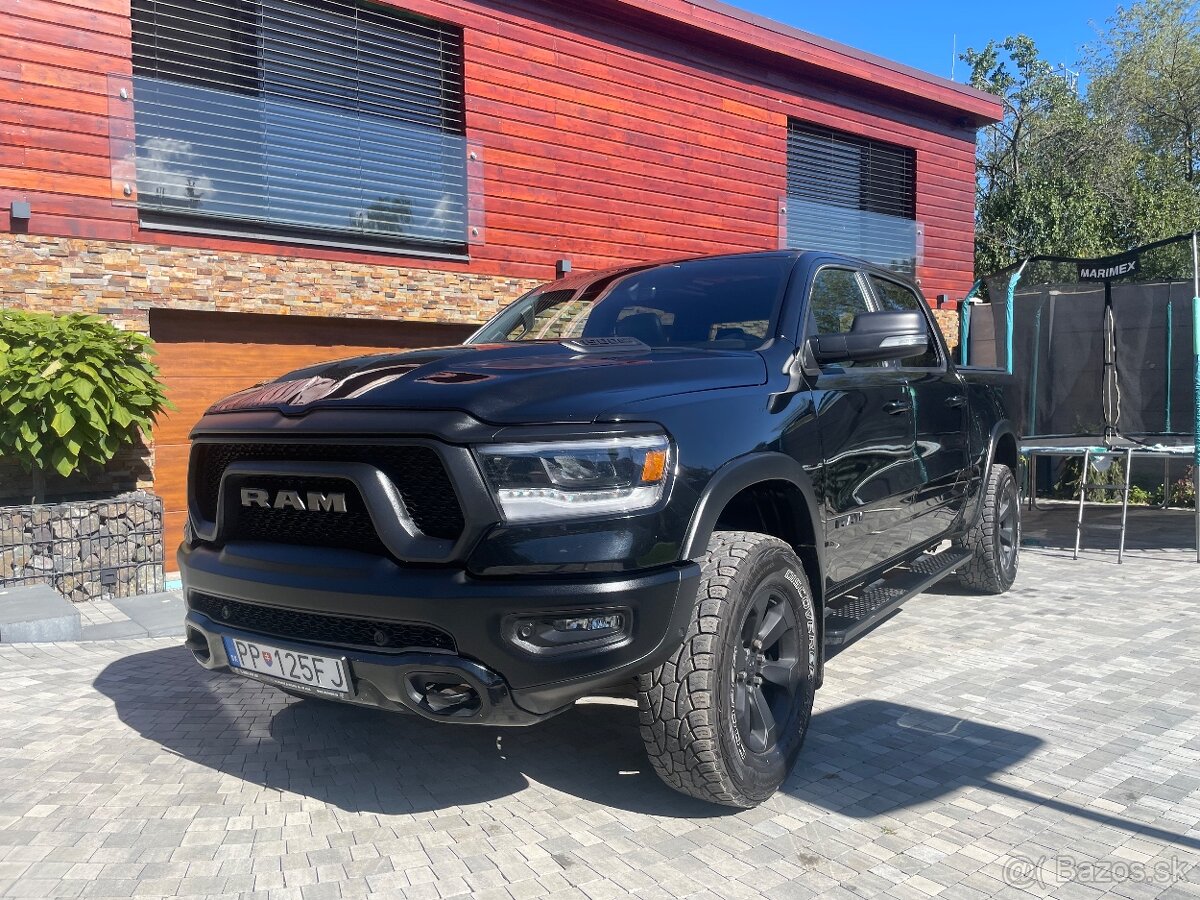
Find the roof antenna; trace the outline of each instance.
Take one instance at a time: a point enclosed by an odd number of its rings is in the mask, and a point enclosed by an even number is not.
[[[955,81],[955,75],[957,56],[957,35],[955,32],[952,37],[952,48],[951,71],[951,81]]]

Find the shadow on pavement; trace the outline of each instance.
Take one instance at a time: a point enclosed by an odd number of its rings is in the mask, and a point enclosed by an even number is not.
[[[847,816],[866,818],[936,801],[963,788],[973,788],[1181,847],[1200,849],[1200,839],[1116,814],[1043,795],[1005,782],[1001,776],[1045,743],[1034,735],[898,704],[864,699],[815,715],[802,755],[782,790],[798,799]]]
[[[442,809],[498,799],[534,787],[521,799],[530,810],[553,810],[563,802],[555,791],[618,809],[679,818],[715,818],[735,811],[682,796],[665,786],[649,768],[638,733],[636,707],[618,699],[588,702],[532,728],[507,728],[443,725],[410,716],[316,700],[300,701],[256,682],[199,668],[184,647],[171,647],[125,657],[106,666],[93,685],[113,701],[122,722],[178,757],[255,784],[308,796],[346,811],[394,814]],[[804,749],[782,791],[795,799],[841,815],[864,818],[928,804],[970,787],[1185,847],[1200,849],[1199,839],[1006,784],[1001,777],[1044,743],[1037,736],[882,700],[862,700],[819,712],[813,719]]]
[[[318,700],[299,700],[250,680],[200,669],[184,647],[172,647],[124,657],[103,669],[93,686],[113,701],[121,721],[149,740],[186,759],[262,786],[300,793],[345,810],[391,814],[441,809],[493,800],[523,791],[533,782],[580,798],[634,811],[689,818],[719,817],[732,811],[694,800],[665,787],[648,766],[638,733],[637,710],[626,701],[589,702],[534,727],[513,728],[443,725],[412,716]],[[560,799],[547,791],[544,807],[532,796],[530,808],[552,808]]]
[[[864,818],[930,802],[961,788],[984,785],[990,777],[1009,770],[1044,744],[1040,738],[1029,734],[923,710],[908,705],[875,700],[862,700],[824,711],[814,717],[801,757],[783,790],[798,798],[854,818]]]
[[[113,700],[120,719],[147,739],[188,760],[259,785],[302,794],[345,810],[394,814],[446,808],[492,800],[525,790],[533,782],[581,798],[632,811],[688,818],[716,817],[732,811],[681,796],[661,783],[648,765],[638,733],[637,709],[627,701],[603,700],[583,703],[555,718],[528,728],[458,726],[318,700],[299,701],[256,682],[200,669],[182,646],[136,654],[111,663],[97,678],[94,687]],[[800,761],[783,790],[798,799],[851,816],[863,817],[933,800],[966,784],[978,784],[1015,764],[1041,745],[1038,737],[937,715],[905,705],[867,699],[816,714]]]

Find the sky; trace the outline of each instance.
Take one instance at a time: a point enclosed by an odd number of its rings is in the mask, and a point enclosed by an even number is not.
[[[1096,30],[1114,11],[1118,3],[1107,0],[1005,0],[919,0],[915,4],[898,0],[857,2],[818,2],[809,0],[732,0],[734,5],[818,35],[949,78],[956,34],[959,53],[968,47],[982,48],[988,40],[1022,32],[1034,39],[1046,60],[1075,69],[1082,55],[1081,46],[1095,40]],[[956,81],[965,81],[970,73],[960,60],[953,72]]]

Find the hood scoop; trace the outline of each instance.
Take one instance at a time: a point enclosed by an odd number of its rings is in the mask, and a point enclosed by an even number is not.
[[[621,336],[609,336],[607,337],[596,337],[574,338],[561,341],[562,345],[571,350],[582,353],[601,354],[608,354],[616,352],[648,352],[651,348],[646,344],[635,337]]]

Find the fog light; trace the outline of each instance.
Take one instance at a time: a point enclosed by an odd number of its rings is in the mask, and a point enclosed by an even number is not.
[[[619,629],[623,626],[623,616],[619,614],[608,614],[610,615],[557,619],[553,621],[553,628],[560,632],[572,632],[577,631],[592,632],[605,631]]]
[[[631,636],[632,616],[628,609],[590,611],[570,616],[556,615],[534,618],[514,617],[507,620],[505,631],[510,641],[530,652],[539,654],[561,652],[620,643],[626,641]]]

